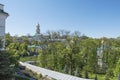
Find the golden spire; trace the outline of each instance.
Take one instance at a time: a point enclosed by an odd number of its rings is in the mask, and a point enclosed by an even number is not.
[[[101,44],[104,44],[105,40],[105,37],[102,37]]]

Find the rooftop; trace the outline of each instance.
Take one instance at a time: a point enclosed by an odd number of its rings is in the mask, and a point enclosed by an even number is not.
[[[9,15],[8,13],[4,12],[4,10],[0,9],[0,13],[1,13]],[[0,5],[1,5],[1,4],[0,3]]]
[[[5,5],[1,4],[0,5],[4,6]]]

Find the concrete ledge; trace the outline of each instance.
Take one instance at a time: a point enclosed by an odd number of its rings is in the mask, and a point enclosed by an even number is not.
[[[43,76],[47,76],[46,75],[51,78],[53,78],[57,80],[93,80],[91,79],[86,79],[73,76],[66,74],[54,71],[46,69],[36,66],[32,65],[27,63],[19,62],[20,64],[33,71],[34,72],[36,72],[38,74],[42,74]]]

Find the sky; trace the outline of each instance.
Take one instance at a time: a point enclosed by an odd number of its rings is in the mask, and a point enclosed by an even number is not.
[[[104,37],[115,38],[119,36],[120,36],[120,0],[0,0],[0,3],[5,5],[4,7],[4,11],[8,12],[10,16],[7,18],[6,23],[6,33],[8,33],[8,32],[12,35],[28,35],[26,34],[34,35],[36,30],[36,26],[39,22],[40,26],[41,32],[43,35],[46,31],[51,30],[49,31],[64,30],[62,29],[67,30],[72,32],[77,31],[81,32],[81,34],[85,34],[87,36],[95,38],[100,38],[104,36]]]

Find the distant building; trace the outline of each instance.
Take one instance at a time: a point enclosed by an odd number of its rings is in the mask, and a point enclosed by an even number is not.
[[[40,35],[40,27],[39,22],[36,27],[36,35]]]
[[[42,34],[40,32],[40,27],[39,22],[36,27],[36,33],[33,38],[33,39],[37,41],[41,41],[41,38]]]
[[[99,67],[101,68],[105,67],[105,64],[103,60],[104,55],[103,57],[104,51],[107,47],[106,43],[104,39],[102,39],[101,44],[101,46],[97,48],[97,52],[98,62]]]
[[[39,41],[40,42],[44,40],[50,42],[54,42],[65,41],[65,39],[61,39],[60,35],[56,35],[58,34],[56,33],[49,35],[43,35],[40,30],[41,30],[40,27],[39,22],[36,27],[36,31],[34,36],[28,36],[29,41],[36,40],[34,41]]]
[[[5,49],[5,41],[4,37],[5,35],[5,24],[6,18],[10,15],[4,11],[4,5],[2,4],[0,4],[0,45],[1,45],[0,49],[3,50]]]
[[[46,41],[46,43],[41,45],[37,45],[33,44],[29,45],[28,48],[34,48],[35,50],[35,52],[31,52],[30,50],[30,55],[36,55],[38,49],[45,49],[47,45],[47,42],[62,42],[66,40],[67,39],[61,39],[60,36],[56,35],[57,34],[51,35],[45,35],[41,34],[40,29],[40,25],[38,24],[37,23],[35,35],[33,36],[27,36],[27,37],[29,41],[29,42],[34,41],[39,41],[37,42]],[[20,42],[20,41],[19,40],[19,42]]]

